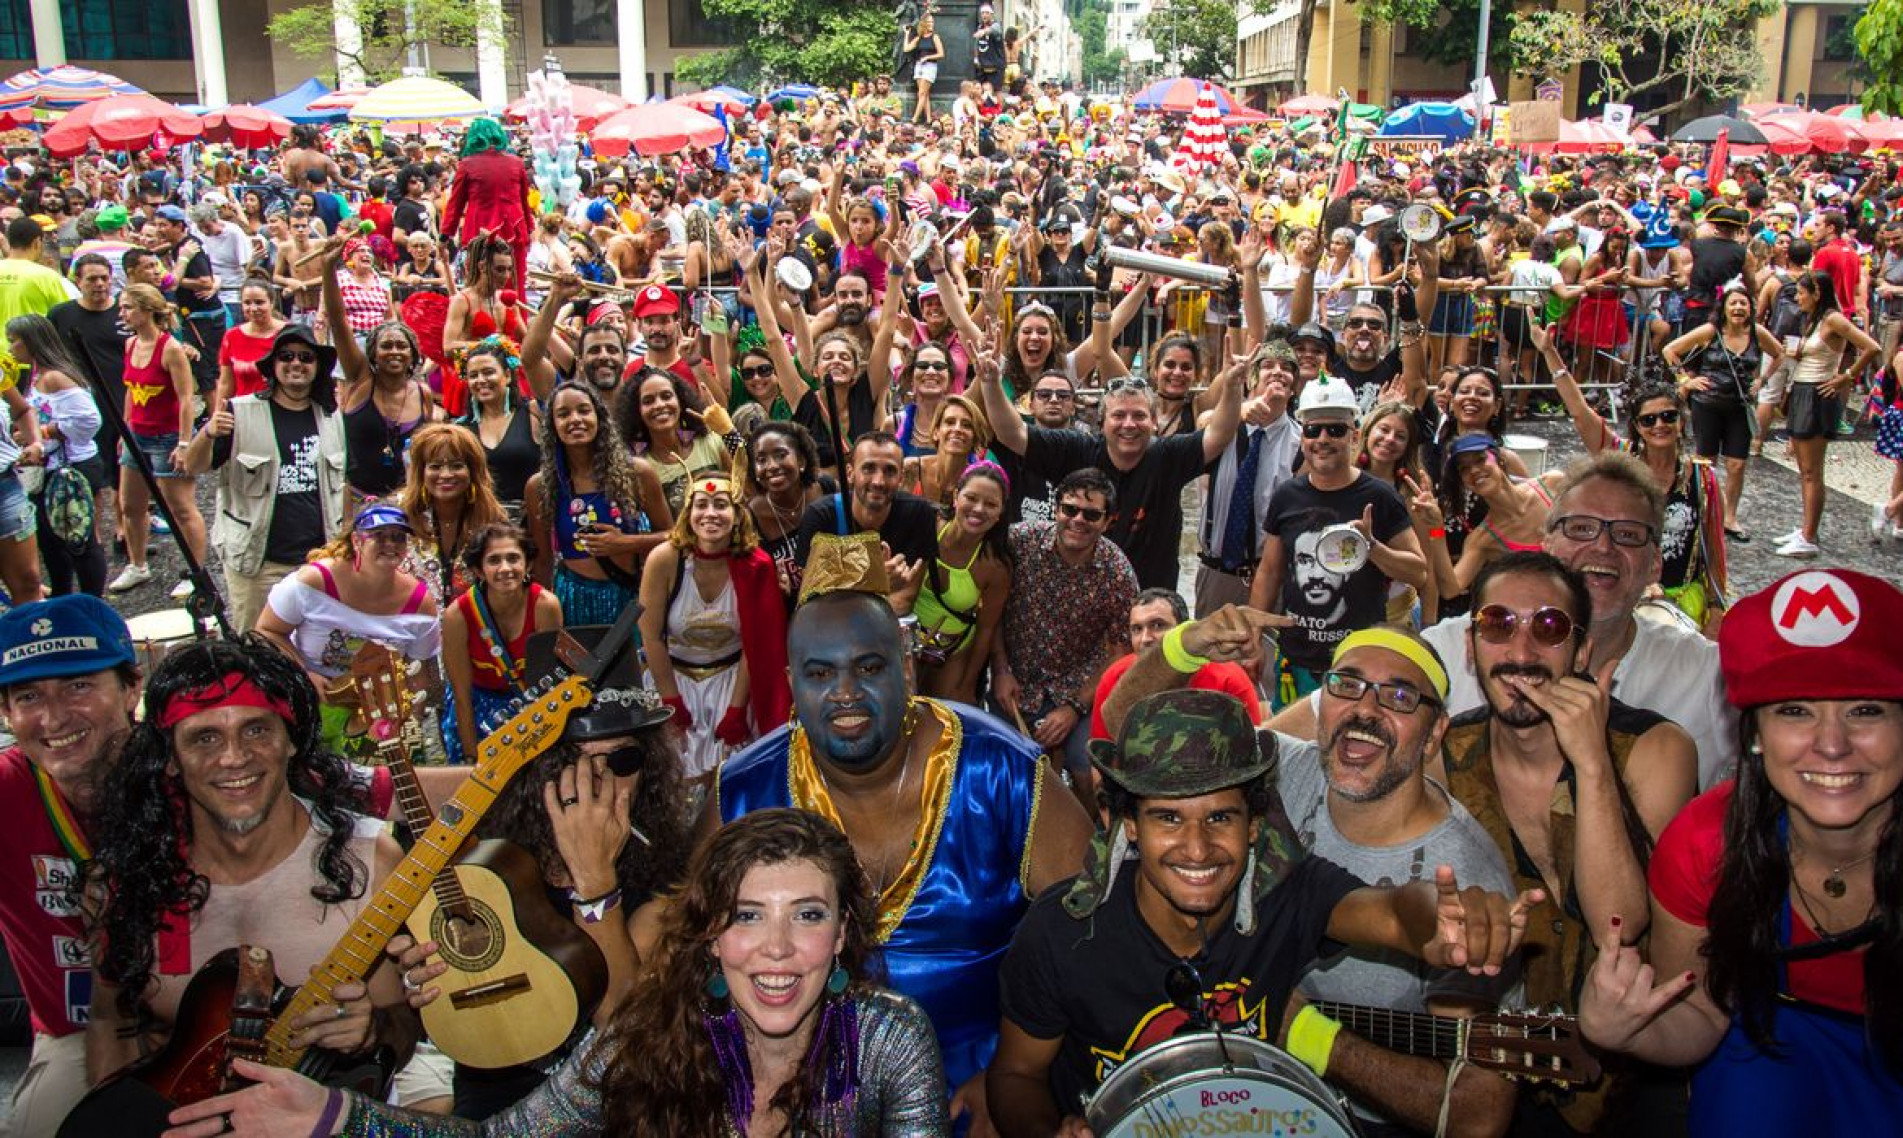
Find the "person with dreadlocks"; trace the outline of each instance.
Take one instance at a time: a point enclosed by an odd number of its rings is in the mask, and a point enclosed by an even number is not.
[[[611,624],[638,595],[640,567],[648,552],[664,541],[673,517],[653,465],[629,452],[599,393],[589,384],[570,381],[557,386],[549,401],[548,422],[541,441],[541,467],[525,487],[525,524],[539,551],[534,570],[536,579],[554,590],[569,624]]]
[[[143,718],[124,744],[115,776],[101,787],[84,897],[92,912],[94,982],[86,1046],[87,1077],[96,1084],[163,1039],[178,1021],[186,984],[216,954],[243,944],[267,948],[280,978],[298,983],[318,964],[403,856],[380,823],[362,816],[366,801],[350,766],[321,744],[317,695],[296,662],[259,637],[237,642],[205,641],[172,652],[148,677]],[[406,1063],[421,1031],[393,962],[378,961],[365,981],[337,985],[333,1001],[296,1019],[291,1044],[361,1055],[387,1045]],[[127,1133],[138,1133],[141,1106],[150,1120],[161,1107],[149,1102],[120,1104]]]
[[[261,1084],[172,1112],[182,1135],[214,1135],[228,1116],[237,1134],[341,1134],[355,1138],[457,1138],[533,1134],[554,1138],[598,1134],[715,1138],[738,1134],[849,1134],[904,1138],[936,1138],[948,1134],[943,1071],[931,1028],[915,1002],[880,986],[873,897],[852,846],[833,823],[804,811],[777,809],[758,812],[722,828],[696,855],[660,924],[656,956],[604,1029],[590,1036],[542,1087],[514,1107],[485,1121],[431,1118],[393,1109],[351,1092],[325,1089],[294,1072],[237,1061],[236,1072]]]
[[[511,258],[514,280],[524,280],[530,231],[529,176],[524,162],[510,151],[507,133],[497,121],[487,117],[473,120],[465,134],[440,229],[446,240],[453,234],[457,244],[468,251],[484,233],[494,235]],[[498,326],[471,338],[502,330],[518,340],[522,331]],[[455,345],[446,335],[446,344]]]

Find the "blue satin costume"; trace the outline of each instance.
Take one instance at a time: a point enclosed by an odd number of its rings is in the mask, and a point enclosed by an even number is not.
[[[889,986],[920,1004],[934,1026],[943,1056],[948,1085],[953,1091],[985,1068],[996,1048],[1000,1021],[998,968],[1028,904],[1022,883],[1031,833],[1038,809],[1039,752],[1001,720],[968,705],[940,704],[955,715],[963,731],[952,784],[932,859],[902,920],[883,946]],[[722,767],[717,802],[723,823],[757,809],[805,805],[794,800],[787,764],[792,727],[788,724],[735,755]]]

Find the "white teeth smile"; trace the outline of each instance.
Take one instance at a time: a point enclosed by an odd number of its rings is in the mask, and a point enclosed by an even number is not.
[[[1821,772],[1800,772],[1800,778],[1807,784],[1830,790],[1840,790],[1847,789],[1859,783],[1863,776],[1856,774],[1833,774]]]
[[[48,747],[61,748],[75,744],[84,737],[86,731],[81,731],[66,735],[46,738],[45,742]]]
[[[766,994],[773,996],[779,996],[787,993],[797,986],[800,978],[796,975],[791,976],[775,977],[757,976],[753,978],[754,985]]]
[[[870,717],[862,715],[835,716],[832,721],[835,726],[849,729],[858,727],[870,722]]]
[[[1351,741],[1361,742],[1377,746],[1386,746],[1385,741],[1370,732],[1351,730],[1345,733],[1344,738]]]
[[[1201,870],[1193,870],[1178,866],[1171,866],[1171,871],[1196,885],[1204,885],[1214,882],[1220,869],[1215,867]]]
[[[262,775],[258,774],[241,779],[215,783],[220,789],[229,790],[244,790],[261,780]]]

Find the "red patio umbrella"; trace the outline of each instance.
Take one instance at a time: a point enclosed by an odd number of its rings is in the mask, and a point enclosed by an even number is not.
[[[1809,153],[1813,145],[1800,124],[1792,121],[1793,115],[1781,114],[1757,119],[1753,123],[1763,134],[1771,151],[1782,156],[1794,156]]]
[[[570,83],[568,87],[572,100],[572,107],[580,129],[590,130],[601,121],[626,108],[629,104],[620,96],[589,86]],[[505,109],[504,117],[512,121],[525,121],[529,114],[529,96],[525,95],[513,102]]]
[[[1321,94],[1306,94],[1289,99],[1279,105],[1278,112],[1284,117],[1291,118],[1332,115],[1338,111],[1340,104],[1335,98]]]
[[[215,142],[229,141],[245,149],[269,148],[288,137],[292,126],[290,120],[281,114],[250,104],[235,104],[206,114],[201,120],[205,139]]]
[[[730,116],[745,114],[749,108],[747,104],[715,90],[706,90],[677,96],[667,101],[686,106],[711,116],[716,108],[721,108]]]
[[[718,145],[727,135],[726,128],[717,120],[692,108],[676,103],[656,103],[632,106],[603,120],[591,134],[593,149],[602,156],[622,157],[631,149],[644,157],[672,153],[692,147],[710,147]]]
[[[307,106],[306,110],[321,111],[349,110],[373,90],[367,86],[348,86],[332,91],[310,102]]]
[[[149,94],[117,95],[85,105],[71,112],[44,134],[42,144],[56,158],[76,157],[94,143],[107,150],[128,150],[150,146],[156,141],[174,141],[199,137],[203,128],[197,117]]]

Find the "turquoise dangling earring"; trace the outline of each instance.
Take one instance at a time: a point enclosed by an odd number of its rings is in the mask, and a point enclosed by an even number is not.
[[[843,965],[838,960],[836,955],[834,968],[829,975],[826,984],[827,991],[834,996],[842,995],[846,990],[850,981],[850,975]]]
[[[730,995],[730,988],[724,973],[716,966],[715,970],[709,977],[705,983],[704,988],[708,996],[717,1000],[726,1000]]]

